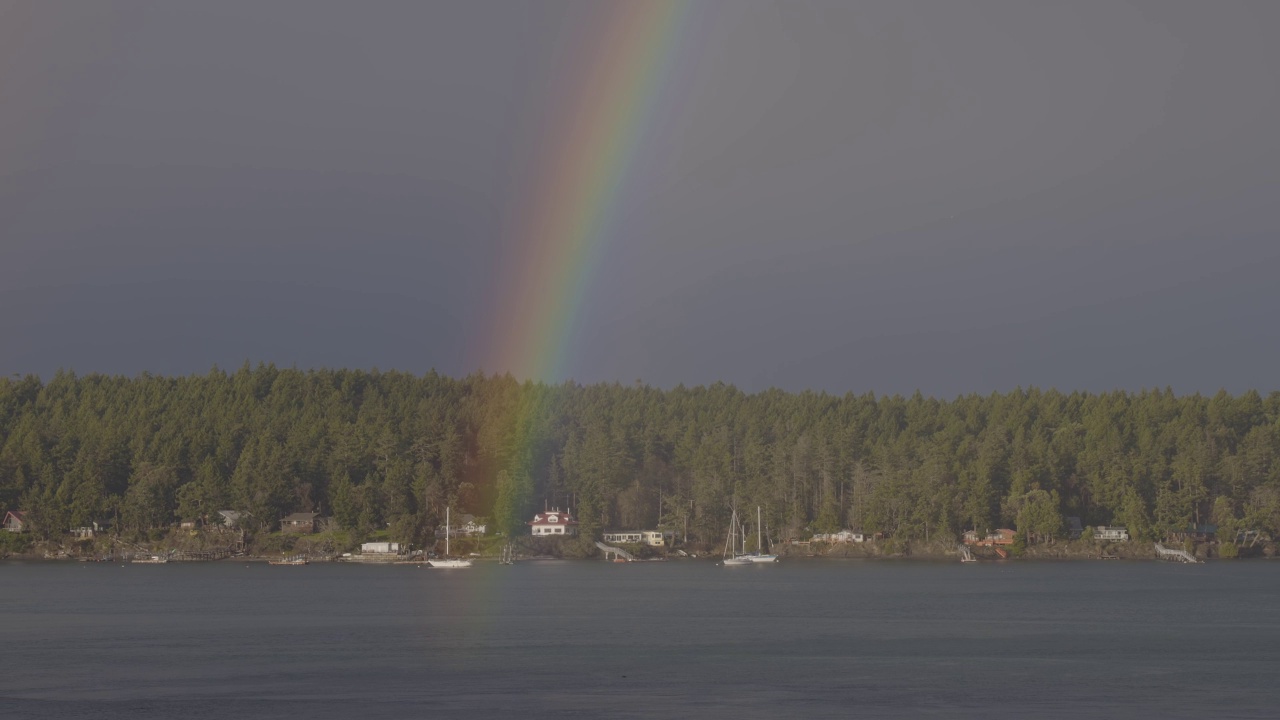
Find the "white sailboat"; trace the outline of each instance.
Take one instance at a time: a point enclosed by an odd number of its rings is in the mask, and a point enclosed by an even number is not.
[[[469,559],[453,559],[449,557],[450,551],[450,539],[451,533],[450,512],[450,508],[446,507],[446,552],[444,558],[428,560],[428,565],[433,568],[468,568],[472,567],[472,561]]]
[[[757,512],[758,517],[757,522],[757,549],[755,553],[746,556],[750,563],[771,563],[779,561],[777,554],[767,554],[763,552],[764,548],[762,541],[761,509],[758,505]]]
[[[735,506],[732,513],[730,527],[722,560],[722,565],[727,566],[747,565],[752,564],[752,561],[742,554],[738,554],[737,543],[737,537],[738,523]]]

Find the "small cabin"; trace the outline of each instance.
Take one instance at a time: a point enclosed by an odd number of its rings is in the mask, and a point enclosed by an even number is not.
[[[655,547],[663,547],[667,545],[669,537],[674,545],[674,532],[650,531],[641,531],[642,543],[648,546]]]
[[[26,531],[27,527],[26,511],[7,511],[3,521],[3,529],[8,532],[19,533]]]
[[[1068,530],[1068,536],[1070,540],[1077,540],[1081,538],[1083,534],[1083,528],[1080,517],[1076,516],[1067,516]]]
[[[216,522],[227,528],[236,528],[246,514],[233,510],[219,510],[217,514]]]
[[[294,513],[283,518],[280,522],[281,532],[287,533],[308,534],[314,533],[316,529],[316,523],[317,513]]]
[[[92,539],[107,529],[108,525],[107,521],[101,522],[94,521],[90,525],[71,528],[69,533],[78,540]]]
[[[1181,530],[1173,531],[1168,534],[1170,540],[1182,541],[1189,540],[1196,542],[1211,542],[1217,539],[1217,534],[1218,526],[1213,524],[1193,524]]]

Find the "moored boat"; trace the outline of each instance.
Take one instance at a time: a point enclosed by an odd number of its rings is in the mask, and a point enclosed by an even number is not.
[[[288,565],[292,566],[309,564],[309,561],[305,555],[301,554],[282,558],[278,560],[273,560],[269,561],[269,565]]]
[[[472,567],[472,561],[468,559],[463,559],[449,558],[450,550],[450,538],[451,534],[450,513],[451,508],[446,507],[446,550],[444,558],[439,558],[428,560],[429,567],[447,569],[468,568]]]
[[[739,525],[736,514],[736,505],[732,512],[728,536],[727,536],[725,549],[722,556],[721,566],[730,566],[749,565],[754,562],[747,556],[738,552],[738,533]]]
[[[757,512],[757,548],[756,552],[745,556],[750,563],[770,563],[777,562],[779,558],[776,554],[770,554],[762,552],[764,548],[762,540],[762,518],[761,509],[758,505]]]
[[[165,564],[169,562],[169,558],[167,556],[153,555],[145,557],[132,559],[131,562],[135,564]]]

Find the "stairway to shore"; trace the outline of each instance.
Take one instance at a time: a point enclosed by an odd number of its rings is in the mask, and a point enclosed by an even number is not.
[[[599,549],[606,553],[606,559],[608,554],[612,554],[632,562],[638,559],[623,549],[607,545],[600,541],[596,541],[595,544]]]
[[[1155,543],[1155,549],[1158,556],[1162,559],[1172,560],[1192,564],[1197,564],[1202,562],[1193,555],[1182,549],[1167,548],[1159,543]]]

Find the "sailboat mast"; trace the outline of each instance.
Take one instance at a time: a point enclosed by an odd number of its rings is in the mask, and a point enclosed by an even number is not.
[[[448,558],[450,554],[450,540],[451,532],[450,513],[450,509],[448,506],[446,509],[446,553],[445,557]]]
[[[757,512],[758,510],[757,531],[758,536],[757,549],[757,554],[762,554],[763,552],[761,522],[761,509],[758,505]]]

